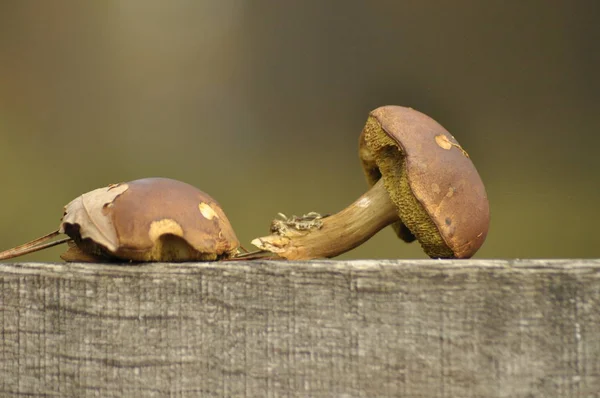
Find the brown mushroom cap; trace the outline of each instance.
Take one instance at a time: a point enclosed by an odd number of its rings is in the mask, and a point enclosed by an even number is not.
[[[418,239],[428,256],[440,258],[469,258],[482,246],[487,235],[490,215],[487,195],[482,181],[467,153],[462,148],[451,134],[430,117],[410,108],[395,106],[383,106],[371,112],[360,138],[360,156],[368,181],[373,186],[381,177],[392,200],[398,208],[400,220],[393,225],[399,237],[406,241]]]
[[[118,258],[137,261],[173,261],[212,260],[233,255],[239,246],[239,242],[226,216],[218,203],[209,195],[186,183],[164,178],[148,178],[99,189],[84,195],[67,205],[60,232],[65,232],[81,245],[98,245],[103,253]]]

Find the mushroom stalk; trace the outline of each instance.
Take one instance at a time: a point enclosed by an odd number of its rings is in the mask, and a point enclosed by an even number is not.
[[[362,244],[383,228],[399,219],[397,208],[391,200],[384,185],[383,179],[380,179],[372,188],[347,207],[334,215],[321,218],[307,227],[301,220],[275,221],[271,229],[272,235],[255,239],[251,243],[263,250],[269,251],[289,260],[297,260],[317,258],[330,258],[348,251]]]

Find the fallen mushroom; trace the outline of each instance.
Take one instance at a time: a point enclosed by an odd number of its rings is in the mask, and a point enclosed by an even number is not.
[[[383,106],[372,111],[360,136],[359,153],[371,189],[342,211],[330,216],[322,217],[316,213],[273,221],[271,228],[271,235],[254,239],[251,243],[263,251],[274,253],[280,257],[293,260],[333,257],[350,250],[363,243],[387,225],[392,224],[398,236],[406,242],[418,240],[427,255],[433,258],[470,258],[481,247],[487,235],[489,223],[489,207],[487,195],[481,179],[467,153],[443,127],[431,118],[413,109],[399,106]]]
[[[164,178],[147,178],[100,188],[84,194],[67,204],[59,229],[43,237],[0,253],[0,260],[12,258],[63,243],[69,243],[69,249],[60,257],[67,261],[130,261],[141,262],[164,261],[210,261],[230,258],[238,252],[239,242],[225,214],[217,202],[207,194],[186,183]],[[64,239],[48,242],[60,234],[67,234]]]

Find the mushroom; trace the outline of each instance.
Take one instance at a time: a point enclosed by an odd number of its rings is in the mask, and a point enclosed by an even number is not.
[[[166,178],[148,178],[125,183],[115,184],[86,193],[67,204],[59,229],[43,237],[0,253],[0,260],[11,258],[67,242],[70,247],[61,257],[66,261],[130,261],[141,262],[164,261],[210,261],[230,258],[238,252],[239,242],[225,214],[218,203],[207,194],[186,183]],[[67,234],[64,239],[48,242],[60,234]]]
[[[426,254],[433,258],[470,258],[481,247],[487,235],[490,215],[487,195],[481,179],[468,155],[451,134],[430,117],[413,109],[399,106],[384,106],[371,111],[359,141],[359,154],[368,182],[372,186],[369,190],[346,208],[334,215],[323,217],[316,213],[273,221],[271,228],[271,235],[254,239],[252,244],[264,251],[273,253],[282,258],[295,260],[333,257],[357,247],[390,223],[399,237],[406,242],[418,240]]]

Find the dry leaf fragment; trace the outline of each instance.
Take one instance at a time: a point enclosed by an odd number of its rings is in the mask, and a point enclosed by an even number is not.
[[[72,226],[79,225],[80,239],[89,239],[102,246],[110,252],[115,252],[120,244],[111,218],[107,213],[106,206],[110,206],[117,197],[128,189],[128,185],[123,183],[97,189],[83,194],[75,199],[65,206],[65,212],[59,229],[59,233],[65,234],[65,229],[69,229]]]

